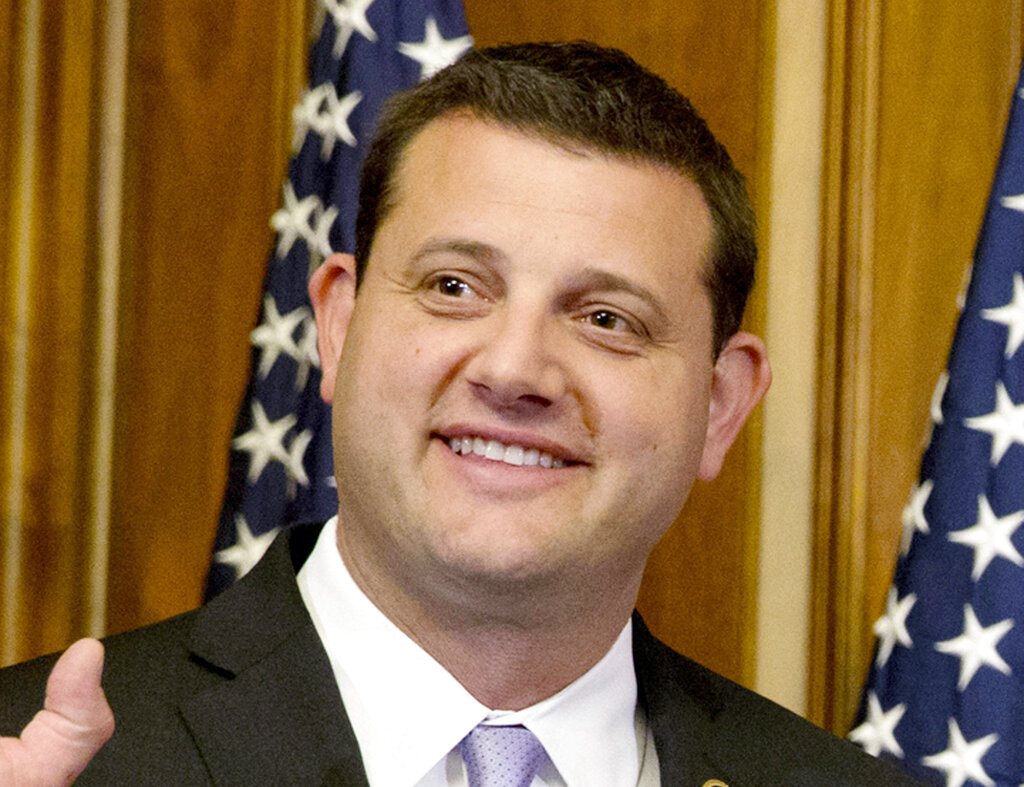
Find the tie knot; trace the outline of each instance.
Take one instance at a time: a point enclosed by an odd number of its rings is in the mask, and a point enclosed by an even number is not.
[[[521,726],[503,726],[477,725],[460,744],[461,753],[467,768],[469,787],[529,787],[545,756],[545,749],[531,731]]]

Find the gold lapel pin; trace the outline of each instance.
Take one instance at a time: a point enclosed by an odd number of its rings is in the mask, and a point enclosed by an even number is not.
[[[720,780],[716,779],[708,779],[701,787],[729,787],[726,783]]]

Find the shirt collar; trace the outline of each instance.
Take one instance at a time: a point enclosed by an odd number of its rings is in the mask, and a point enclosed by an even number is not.
[[[413,785],[439,763],[475,725],[485,720],[506,724],[523,724],[535,733],[568,787],[580,785],[623,785],[637,782],[639,754],[633,727],[637,693],[631,646],[631,621],[627,622],[612,648],[593,668],[557,694],[521,711],[492,711],[478,701],[432,657],[388,619],[361,591],[347,570],[336,548],[336,516],[326,524],[312,553],[298,574],[300,591],[327,652],[372,785]]]

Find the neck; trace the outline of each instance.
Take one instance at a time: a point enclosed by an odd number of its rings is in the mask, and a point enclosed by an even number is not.
[[[536,623],[523,625],[501,622],[466,624],[454,626],[437,625],[435,620],[418,621],[402,628],[440,663],[481,703],[492,709],[519,710],[556,694],[591,669],[610,649],[628,619],[628,612],[618,619],[552,627]]]
[[[574,583],[563,575],[557,581],[511,582],[457,579],[446,584],[419,582],[416,589],[429,588],[429,592],[408,593],[408,589],[390,579],[402,572],[384,571],[347,550],[339,538],[340,554],[356,584],[387,617],[427,652],[483,704],[492,709],[519,710],[554,695],[591,669],[610,649],[631,615],[639,585],[640,571],[633,582],[624,583],[622,576],[603,584],[588,576],[586,583]]]

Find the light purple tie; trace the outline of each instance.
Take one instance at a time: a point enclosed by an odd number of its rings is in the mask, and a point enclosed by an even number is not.
[[[500,726],[478,725],[460,742],[460,750],[467,768],[469,787],[529,787],[545,756],[545,750],[533,733],[521,726]]]

